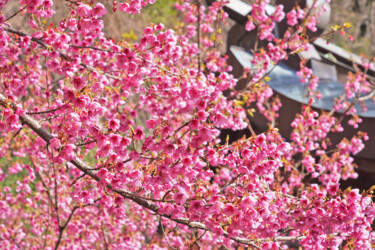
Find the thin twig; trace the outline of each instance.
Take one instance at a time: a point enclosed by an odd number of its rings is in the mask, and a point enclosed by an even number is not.
[[[80,147],[80,146],[84,146],[89,144],[97,142],[96,141],[96,139],[93,140],[81,143],[75,144],[75,146]]]
[[[359,101],[365,101],[372,98],[373,96],[374,98],[375,93],[375,89],[373,89],[369,94],[358,98]]]
[[[80,207],[82,206],[74,206],[68,218],[65,223],[61,226],[60,224],[59,227],[59,234],[57,242],[55,246],[55,250],[57,250],[59,246],[60,245],[64,230],[65,230],[68,224],[72,218],[74,214],[77,209],[82,208]],[[95,203],[100,199],[96,199],[93,203],[85,204],[85,205],[81,207],[87,207],[88,206],[95,205]]]
[[[5,22],[9,21],[9,20],[17,15],[29,6],[27,5],[25,6],[21,9],[16,12],[12,15],[7,18],[6,18]]]
[[[36,115],[50,113],[54,112],[62,108],[62,106],[49,110],[36,112],[26,112],[26,114],[31,115]]]
[[[69,45],[70,47],[75,48],[87,49],[91,49],[99,51],[105,52],[116,53],[110,50],[107,50],[99,48],[92,46],[83,46],[73,45]]]
[[[109,249],[107,240],[106,239],[103,227],[103,225],[101,222],[101,230],[103,237],[104,245],[106,250],[108,250]]]
[[[128,159],[123,161],[122,163],[126,163],[132,160],[131,158]]]
[[[72,210],[66,222],[65,222],[63,226],[59,225],[58,224],[59,228],[59,232],[58,239],[55,246],[55,250],[57,250],[61,242],[62,237],[64,230],[68,224],[72,217],[74,213],[78,207],[74,206]]]
[[[198,244],[199,248],[200,247],[199,243],[198,243],[201,238],[205,235],[207,231],[205,230],[202,235],[195,239],[196,240],[192,243],[194,244]]]
[[[169,241],[166,233],[165,232],[164,227],[163,225],[161,215],[160,218],[160,223],[163,233],[165,237],[166,241],[170,248],[174,250],[178,248],[175,248],[171,245]]]
[[[83,174],[73,181],[71,185],[69,186],[71,187],[80,179],[84,177],[85,176],[87,175],[85,173]]]

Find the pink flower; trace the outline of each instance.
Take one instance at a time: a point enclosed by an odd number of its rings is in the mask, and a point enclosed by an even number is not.
[[[6,118],[6,122],[8,126],[12,128],[13,130],[17,130],[23,126],[19,123],[19,117],[17,115],[13,114],[12,114]]]
[[[176,193],[175,193],[173,197],[173,198],[176,203],[181,205],[185,203],[186,201],[186,195],[184,193],[180,192]]]
[[[91,7],[85,4],[81,4],[81,6],[80,4],[76,10],[79,16],[82,17],[87,17],[89,16],[92,9]]]
[[[79,90],[85,87],[86,85],[86,78],[82,77],[74,77],[73,80],[73,86],[77,89]]]
[[[302,161],[302,163],[305,167],[310,168],[308,167],[312,167],[315,162],[315,160],[311,155],[307,155],[309,156],[304,157]]]
[[[261,134],[257,136],[254,142],[256,146],[261,147],[265,146],[266,144],[266,138],[265,134]]]
[[[241,156],[244,158],[248,158],[250,156],[251,152],[248,148],[246,148],[241,152]]]
[[[359,190],[357,189],[353,189],[348,195],[348,202],[352,204],[353,203],[357,202],[361,197],[360,193],[359,195]]]
[[[199,139],[203,141],[203,142],[210,141],[212,140],[213,136],[213,134],[211,130],[207,128],[204,128],[200,129],[198,133]]]
[[[82,193],[81,191],[80,197],[84,203],[91,203],[93,199],[91,193],[90,193],[87,191],[83,191]]]
[[[74,150],[76,147],[75,145],[71,144],[66,144],[63,148],[63,149],[60,154],[60,158],[61,157],[66,160],[69,161],[75,158],[75,155]]]
[[[191,211],[196,213],[201,211],[203,207],[202,201],[200,200],[195,200],[191,201],[191,202],[189,211],[190,209]]]
[[[327,185],[327,190],[329,194],[334,195],[336,194],[339,189],[339,184],[337,183],[331,183]]]
[[[246,197],[242,200],[240,207],[241,209],[245,209],[255,206],[255,205],[257,202],[257,201],[254,197],[250,196]]]
[[[133,160],[138,160],[140,157],[139,153],[137,151],[133,150],[133,151],[129,153],[129,158]]]
[[[7,118],[14,113],[13,112],[10,108],[9,108],[7,108],[3,110],[2,115],[6,118]]]
[[[192,163],[192,161],[190,157],[186,157],[188,158],[184,158],[181,162],[185,167],[190,166]]]
[[[112,151],[111,152],[112,146],[112,145],[108,143],[105,144],[97,150],[97,156],[103,158],[103,157],[107,157]]]
[[[108,174],[108,170],[105,168],[101,168],[96,174],[97,177],[102,178],[106,178]]]
[[[117,196],[114,201],[114,202],[116,206],[120,206],[124,201],[124,198],[121,196]]]
[[[107,11],[103,4],[99,3],[97,3],[96,7],[93,8],[90,12],[90,13],[92,16],[99,17],[104,16],[107,12]]]
[[[208,113],[202,110],[198,112],[197,115],[198,119],[202,121],[205,121],[209,115]]]
[[[220,226],[215,226],[215,227],[211,229],[212,233],[216,236],[219,236],[223,235],[224,231]]]
[[[173,131],[173,129],[169,126],[168,125],[164,127],[161,129],[161,134],[163,137],[167,137],[171,135]]]
[[[164,148],[165,152],[169,154],[173,153],[175,150],[177,146],[173,144],[166,144]]]
[[[161,23],[160,23],[155,26],[155,30],[160,31],[164,29],[164,25]]]
[[[221,213],[222,211],[222,207],[223,209],[224,205],[223,203],[219,201],[215,201],[211,207],[210,210],[215,213]]]
[[[238,209],[231,204],[228,204],[228,206],[227,204],[223,210],[224,214],[226,214],[228,216],[232,216],[237,214],[238,213]]]
[[[86,95],[81,95],[80,97],[76,99],[74,103],[76,107],[81,108],[81,109],[87,106],[90,102],[90,98]]]
[[[54,138],[50,140],[49,143],[51,147],[57,150],[58,149],[61,147],[61,143],[59,139],[58,138]]]
[[[156,125],[156,124],[155,120],[147,120],[146,123],[146,128],[150,129],[154,129]]]
[[[75,99],[75,95],[74,91],[70,90],[71,89],[68,89],[64,90],[64,98],[69,101],[73,101]]]
[[[250,31],[255,29],[256,28],[253,22],[251,21],[249,21],[247,22],[245,27],[246,31]]]
[[[291,151],[292,149],[292,148],[289,143],[285,142],[281,143],[278,147],[278,150],[283,154],[285,154]]]
[[[261,249],[264,250],[268,250],[272,248],[272,243],[270,242],[266,242],[262,243]]]
[[[120,135],[116,134],[110,134],[109,137],[109,142],[114,146],[118,146],[120,143],[122,139],[122,137]]]
[[[53,1],[51,0],[44,0],[43,4],[45,8],[51,8],[53,5]]]
[[[118,173],[119,172],[121,171],[125,168],[125,164],[121,162],[120,162],[116,164],[115,169]]]
[[[198,129],[199,123],[200,122],[196,119],[192,119],[194,120],[191,120],[189,125],[192,130],[194,130]]]
[[[298,22],[297,15],[297,13],[294,9],[292,10],[288,13],[287,13],[286,17],[287,15],[287,24],[291,26],[295,26]]]
[[[72,18],[67,20],[67,25],[70,29],[74,30],[76,28],[77,20]]]
[[[134,138],[137,140],[141,140],[145,139],[145,135],[143,131],[143,128],[141,127],[137,127],[137,128],[134,132]]]
[[[126,147],[130,145],[131,141],[131,139],[124,137],[123,137],[120,142],[120,146],[122,147]]]
[[[108,124],[108,126],[111,130],[116,131],[120,128],[120,121],[117,119],[111,119]]]

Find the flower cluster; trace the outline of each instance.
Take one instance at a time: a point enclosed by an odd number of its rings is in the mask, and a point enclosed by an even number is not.
[[[328,134],[342,131],[340,121],[331,115],[316,112],[310,108],[318,81],[303,64],[299,75],[309,84],[311,101],[292,123],[291,142],[286,142],[275,128],[235,141],[230,138],[219,140],[222,129],[240,130],[248,127],[245,105],[255,104],[270,122],[274,119],[281,104],[266,83],[267,69],[296,51],[308,48],[303,25],[289,29],[284,37],[274,37],[274,26],[286,18],[292,27],[300,20],[313,30],[316,19],[307,17],[308,10],[297,9],[285,14],[281,5],[272,13],[267,13],[266,6],[270,1],[256,0],[246,30],[259,29],[259,39],[266,41],[267,47],[255,49],[247,92],[225,96],[223,92],[234,88],[237,83],[220,49],[221,32],[217,25],[229,18],[223,9],[227,1],[217,1],[206,7],[202,1],[179,1],[175,7],[183,13],[184,23],[176,32],[159,23],[145,27],[143,37],[133,43],[106,38],[103,31],[104,23],[102,18],[110,13],[106,1],[65,1],[65,18],[54,25],[42,26],[43,21],[55,16],[53,0],[19,0],[19,15],[26,15],[31,32],[15,30],[7,20],[8,15],[0,16],[0,179],[0,236],[3,248],[112,248],[116,249],[205,248],[222,245],[228,248],[247,246],[265,249],[276,249],[298,244],[308,249],[350,247],[369,249],[373,247],[374,235],[371,228],[375,214],[371,190],[361,193],[356,189],[339,190],[340,179],[355,178],[353,156],[363,149],[367,136],[364,132],[333,146],[328,139]],[[113,1],[113,10],[135,15],[154,0]],[[369,92],[369,83],[359,74],[348,79],[347,90]],[[346,102],[337,100],[336,108],[341,109]],[[361,118],[352,116],[353,127]],[[0,7],[5,9],[7,5],[1,1]]]

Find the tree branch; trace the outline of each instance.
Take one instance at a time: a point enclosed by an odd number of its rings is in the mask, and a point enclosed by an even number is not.
[[[12,15],[7,18],[6,18],[5,22],[9,21],[9,20],[17,15],[29,6],[30,5],[28,5],[24,6],[24,7],[20,9]]]
[[[131,192],[124,189],[118,189],[114,188],[110,183],[105,186],[110,190],[120,195],[124,198],[130,200],[160,216],[167,218],[173,221],[187,226],[193,229],[199,229],[207,231],[212,231],[203,224],[204,223],[191,221],[186,218],[172,218],[172,215],[159,214],[158,211],[160,208],[159,206],[136,194]],[[54,138],[51,134],[44,129],[32,118],[27,115],[19,116],[20,121],[28,126],[32,130],[37,134],[48,144],[50,140]],[[71,163],[85,174],[89,176],[93,179],[99,182],[100,178],[96,176],[96,170],[94,170],[83,161],[76,155],[70,162]],[[238,237],[231,237],[228,233],[224,231],[223,236],[232,240],[238,243],[244,244],[259,249],[261,248],[255,243],[255,241],[244,238]],[[13,103],[9,101],[0,93],[0,105],[6,107],[11,107],[15,111],[17,110],[17,106]],[[291,240],[290,237],[279,237],[272,239],[257,239],[257,242],[276,240],[279,241],[287,241]],[[66,227],[67,223],[65,223],[63,227]],[[70,216],[67,222],[70,220],[71,216]],[[292,238],[297,240],[297,237]]]
[[[50,113],[54,112],[62,108],[62,106],[61,106],[59,107],[58,107],[54,109],[44,111],[34,112],[26,112],[26,114],[31,115],[36,115]]]

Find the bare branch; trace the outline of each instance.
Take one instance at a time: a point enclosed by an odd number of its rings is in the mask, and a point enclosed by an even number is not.
[[[108,243],[106,239],[104,231],[103,224],[101,224],[101,230],[103,237],[105,249],[108,250],[109,248],[108,247]]]
[[[78,147],[83,146],[96,142],[95,138],[94,140],[89,141],[77,144],[74,145]]]
[[[55,250],[58,249],[59,245],[60,245],[63,233],[74,214],[77,209],[82,208],[80,207],[82,206],[74,206],[68,218],[64,224],[65,225],[58,225],[59,227],[59,234],[58,239],[55,246]],[[93,203],[85,204],[85,205],[81,207],[87,207],[88,206],[95,205],[95,203],[100,199],[96,199]]]
[[[26,114],[31,115],[36,115],[50,113],[54,112],[62,108],[62,106],[59,107],[54,109],[44,111],[34,112],[26,112]]]
[[[165,239],[169,247],[174,250],[174,249],[178,249],[176,248],[175,248],[171,245],[169,241],[163,225],[162,222],[161,216],[160,218],[160,223],[163,233],[165,237]]]

